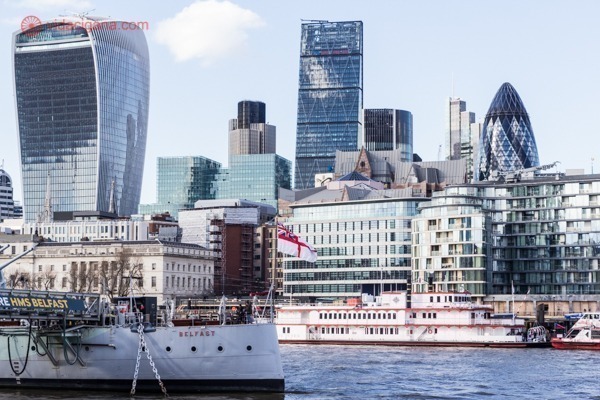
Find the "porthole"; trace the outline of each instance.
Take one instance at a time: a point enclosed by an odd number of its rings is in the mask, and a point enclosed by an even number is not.
[[[246,348],[246,350],[250,352],[251,350],[252,352],[252,346],[250,345],[249,344]]]
[[[90,351],[90,347],[89,346],[85,346],[85,351]]]
[[[223,346],[218,346],[217,350],[220,352],[222,352],[224,350]]]
[[[167,352],[171,352],[171,350],[172,350],[170,346],[167,346],[166,349]],[[144,348],[143,351],[145,351]]]
[[[36,347],[35,346],[31,346],[31,351],[35,351],[36,349]]]
[[[192,346],[191,349],[192,352],[196,352],[197,350],[198,349],[194,346]]]

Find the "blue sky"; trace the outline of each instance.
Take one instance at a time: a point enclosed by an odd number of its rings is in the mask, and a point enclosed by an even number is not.
[[[237,101],[248,99],[266,102],[268,122],[277,127],[277,153],[294,161],[298,78],[300,27],[302,19],[320,19],[333,21],[360,20],[364,21],[364,107],[398,108],[412,111],[414,120],[414,150],[425,160],[437,160],[439,145],[444,145],[445,99],[453,95],[466,101],[468,110],[476,113],[477,120],[482,121],[494,95],[503,82],[510,82],[519,93],[530,116],[542,164],[560,161],[559,171],[578,168],[600,172],[599,133],[593,122],[600,108],[600,60],[598,46],[600,35],[600,1],[505,0],[501,2],[429,0],[418,1],[382,0],[308,0],[296,1],[274,0],[131,1],[97,0],[0,0],[0,159],[15,182],[15,199],[22,199],[11,67],[11,36],[26,15],[34,15],[43,20],[66,14],[94,10],[89,14],[148,23],[147,37],[151,64],[150,115],[142,203],[155,202],[156,158],[160,156],[199,155],[227,164],[227,120],[237,117]]]

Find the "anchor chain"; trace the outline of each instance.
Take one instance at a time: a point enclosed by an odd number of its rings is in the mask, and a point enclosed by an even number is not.
[[[136,386],[139,372],[139,368],[141,356],[142,352],[145,352],[150,365],[155,376],[163,393],[165,398],[169,397],[165,386],[161,379],[154,362],[149,352],[148,347],[146,344],[143,332],[144,328],[143,323],[138,323],[139,342],[134,376],[130,393],[131,396],[134,396],[136,391]]]

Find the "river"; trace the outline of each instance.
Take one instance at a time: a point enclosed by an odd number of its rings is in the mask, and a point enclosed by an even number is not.
[[[281,395],[262,394],[212,395],[173,395],[170,399],[239,400],[305,400],[338,399],[503,399],[600,399],[600,352],[586,351],[563,351],[551,349],[434,348],[406,347],[292,345],[281,345],[281,351],[286,381],[286,393]],[[110,399],[128,399],[127,395],[81,392],[61,393],[5,391],[0,393],[0,400],[33,399],[39,400]],[[160,395],[140,394],[135,399],[161,399]]]

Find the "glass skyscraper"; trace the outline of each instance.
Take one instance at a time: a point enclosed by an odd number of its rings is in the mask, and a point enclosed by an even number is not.
[[[18,122],[23,188],[24,217],[27,222],[35,221],[43,209],[47,183],[51,186],[52,209],[56,212],[94,211],[109,211],[112,182],[118,215],[130,215],[137,212],[140,198],[146,146],[149,97],[149,56],[145,36],[141,29],[128,22],[94,18],[65,17],[60,20],[45,23],[13,34],[14,83]]]
[[[199,156],[184,156],[180,157],[158,157],[157,162],[157,204],[141,204],[139,208],[140,213],[148,214],[169,212],[173,217],[178,218],[178,209],[194,209],[194,203],[198,200],[209,200],[215,198],[215,180],[221,166],[218,162]]]
[[[300,189],[314,187],[314,175],[320,173],[333,172],[336,150],[357,150],[359,146],[359,138],[362,133],[361,114],[363,99],[363,26],[362,21],[340,22],[317,21],[302,24],[301,39],[295,169],[295,188]]]
[[[363,142],[366,149],[370,151],[385,150],[394,150],[399,149],[401,154],[401,161],[413,162],[413,124],[412,113],[404,110],[386,109],[365,109],[363,112]]]
[[[230,156],[229,168],[221,170],[217,178],[217,199],[243,199],[268,204],[277,208],[278,191],[279,187],[291,189],[291,162],[276,154],[251,154],[247,155]]]
[[[514,88],[510,83],[504,83],[494,97],[484,121],[482,134],[479,149],[478,180],[496,180],[509,172],[539,166],[538,152],[535,139],[529,118],[522,100]]]

